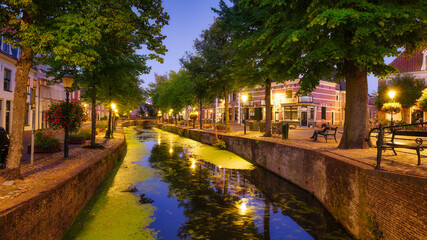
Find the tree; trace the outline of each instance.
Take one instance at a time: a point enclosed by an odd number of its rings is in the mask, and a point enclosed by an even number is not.
[[[410,120],[410,113],[409,108],[415,105],[417,99],[421,97],[423,91],[427,86],[423,79],[415,79],[415,76],[411,74],[406,73],[404,74],[398,74],[385,84],[378,87],[378,91],[375,95],[375,104],[378,109],[382,109],[383,105],[391,100],[389,96],[388,97],[388,92],[392,90],[396,92],[396,96],[394,100],[402,105],[403,120],[408,124]]]
[[[147,49],[153,52],[150,57],[160,60],[159,54],[163,54],[166,50],[162,43],[163,37],[160,32],[161,28],[168,22],[168,15],[164,13],[160,2],[151,0],[139,1],[131,0],[124,2],[99,1],[95,2],[86,0],[80,1],[16,1],[2,0],[0,4],[0,19],[1,33],[16,47],[21,48],[21,55],[17,63],[16,70],[13,109],[13,124],[11,132],[11,141],[6,175],[6,179],[13,179],[20,178],[20,164],[22,153],[26,92],[26,84],[31,66],[35,64],[34,57],[37,53],[43,56],[50,53],[56,53],[56,60],[61,60],[69,66],[89,67],[98,54],[91,48],[101,40],[102,33],[113,33],[120,39],[128,39],[136,49],[142,44],[146,45]]]
[[[228,95],[244,87],[243,82],[239,81],[241,79],[232,75],[234,70],[233,65],[233,57],[235,52],[231,42],[231,32],[220,26],[217,19],[209,29],[203,31],[201,35],[201,39],[196,39],[194,45],[196,50],[204,60],[206,64],[204,65],[205,71],[209,72],[208,77],[213,85],[213,88],[218,96],[223,96],[225,101],[224,108],[225,106],[225,114],[226,132],[230,132],[229,105]]]
[[[332,73],[339,79],[346,79],[346,104],[344,132],[338,148],[364,148],[368,146],[363,140],[368,132],[368,106],[367,72],[373,73],[378,76],[386,75],[396,70],[392,67],[384,63],[384,56],[396,56],[400,53],[398,49],[404,48],[408,54],[426,46],[426,22],[423,1],[379,0],[346,1],[342,0],[307,1],[303,0],[283,1],[266,0],[262,1],[242,0],[243,5],[261,12],[265,11],[270,14],[264,16],[264,24],[256,30],[260,31],[256,40],[258,45],[263,46],[262,52],[270,53],[266,64],[291,63],[290,67],[282,67],[287,71],[279,73],[285,76],[298,72],[301,76],[300,83],[302,91],[311,91],[318,85],[319,79],[332,80]]]
[[[231,38],[234,48],[234,76],[239,78],[244,82],[246,86],[253,86],[256,84],[263,85],[265,89],[265,107],[266,111],[265,128],[265,132],[264,136],[268,137],[272,136],[271,131],[272,112],[271,101],[271,85],[273,81],[280,82],[290,79],[294,79],[299,76],[295,71],[291,71],[290,66],[292,61],[272,60],[273,51],[265,48],[265,42],[269,42],[272,38],[265,39],[267,35],[264,30],[266,24],[265,19],[268,19],[272,13],[269,9],[263,8],[250,7],[242,1],[235,0],[230,8],[224,1],[220,1],[220,10],[213,10],[218,13],[221,27],[231,32]],[[293,55],[299,51],[293,50],[285,54]]]
[[[203,103],[210,103],[216,96],[213,83],[209,77],[209,71],[207,67],[206,59],[205,59],[199,55],[194,55],[190,53],[186,53],[186,56],[180,59],[181,65],[187,70],[191,80],[192,84],[191,90],[194,96],[199,103],[200,111],[199,119],[200,123],[200,129],[202,129],[202,111]]]

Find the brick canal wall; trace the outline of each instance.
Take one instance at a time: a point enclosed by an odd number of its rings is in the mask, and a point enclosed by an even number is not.
[[[64,181],[18,205],[4,211],[0,215],[0,239],[14,240],[29,239],[60,239],[74,221],[80,211],[91,197],[103,180],[106,175],[112,170],[116,163],[121,160],[125,153],[126,144],[124,138],[120,143],[115,145],[112,149],[106,149],[95,159],[90,159],[88,164],[72,174]],[[66,161],[73,161],[72,158]]]
[[[374,170],[373,167],[353,161],[325,151],[319,151],[271,142],[219,134],[219,138],[226,142],[227,149],[247,159],[251,160],[313,194],[342,225],[357,238],[366,239],[424,239],[427,235],[427,179]],[[187,129],[183,129],[172,126],[158,126],[162,129],[211,145],[215,139],[214,133]]]

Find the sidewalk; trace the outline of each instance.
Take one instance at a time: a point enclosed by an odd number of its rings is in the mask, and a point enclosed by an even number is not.
[[[263,137],[263,133],[256,131],[249,131],[249,127],[247,125],[247,134],[244,136],[243,128],[243,124],[232,124],[230,125],[232,132],[227,134],[224,130],[218,130],[218,133],[234,136],[250,138],[259,138],[260,140],[271,141],[286,145],[290,145],[306,149],[310,149],[322,152],[329,152],[340,156],[352,161],[363,164],[370,167],[375,168],[377,159],[377,148],[359,149],[337,149],[342,136],[343,129],[342,127],[338,128],[337,135],[337,144],[331,136],[326,143],[324,137],[319,135],[318,140],[314,142],[311,138],[315,128],[302,128],[290,129],[288,140],[282,140],[281,137]],[[383,152],[381,164],[382,170],[402,174],[426,178],[427,176],[427,152],[421,152],[421,165],[417,166],[417,156],[414,150],[408,149],[395,149],[398,155],[394,155],[392,151],[390,150]],[[203,129],[202,131],[214,132],[214,129]],[[200,131],[200,127],[194,130]],[[187,127],[185,126],[178,126],[179,127]]]

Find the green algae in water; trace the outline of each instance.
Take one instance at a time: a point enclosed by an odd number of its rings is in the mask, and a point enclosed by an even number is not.
[[[153,220],[153,213],[156,209],[150,204],[141,204],[139,203],[140,197],[130,192],[122,192],[136,182],[151,178],[153,174],[152,170],[141,165],[132,163],[135,159],[140,159],[141,156],[149,154],[148,150],[142,147],[144,144],[133,138],[127,138],[127,153],[122,163],[117,165],[113,171],[109,174],[100,187],[79,215],[76,220],[62,239],[155,239],[155,233],[147,227]],[[124,129],[127,136],[135,134],[135,131],[128,129]]]

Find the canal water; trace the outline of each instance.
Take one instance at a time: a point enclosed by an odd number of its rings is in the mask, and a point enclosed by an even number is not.
[[[65,239],[216,239],[220,240],[237,239],[352,239],[332,217],[312,195],[275,175],[246,161],[233,153],[215,148],[177,135],[156,129],[145,129],[139,132],[132,128],[125,128],[127,140],[127,152],[122,164],[115,168],[89,202],[63,238]]]

